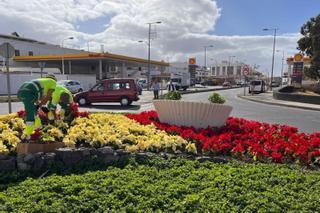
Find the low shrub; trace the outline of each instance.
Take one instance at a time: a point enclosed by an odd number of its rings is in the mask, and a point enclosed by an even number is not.
[[[123,168],[110,167],[105,170],[88,172],[83,174],[53,175],[39,179],[30,178],[15,185],[11,185],[0,193],[0,212],[101,212],[105,211],[116,212],[146,212],[163,211],[192,212],[196,211],[213,212],[236,212],[240,211],[251,212],[285,212],[289,211],[298,212],[317,212],[320,207],[320,177],[319,172],[313,172],[303,171],[283,165],[265,164],[247,164],[237,163],[217,164],[209,162],[202,163],[183,159],[169,160],[151,159],[143,162],[132,161]]]
[[[180,92],[176,91],[171,91],[167,93],[164,98],[167,100],[179,100],[181,99],[181,95]]]
[[[219,94],[217,93],[213,93],[213,94],[209,96],[208,100],[212,103],[219,104],[223,104],[225,103],[225,99]]]

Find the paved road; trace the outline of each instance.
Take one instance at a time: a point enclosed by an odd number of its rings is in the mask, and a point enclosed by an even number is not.
[[[313,132],[320,131],[320,113],[316,111],[269,105],[249,101],[238,98],[236,95],[242,92],[242,89],[233,89],[229,90],[219,91],[220,94],[225,97],[227,101],[226,104],[233,106],[232,116],[237,117],[241,117],[252,120],[256,120],[264,122],[272,123],[285,124],[297,127],[304,132]],[[153,106],[151,102],[152,97],[152,93],[146,93],[139,102],[135,102],[131,107],[122,108],[117,104],[95,104],[88,108],[83,108],[81,109],[87,111],[114,112],[126,112],[137,113],[139,112],[153,109]],[[183,100],[190,101],[198,101],[207,102],[208,97],[212,92],[200,93],[183,95]],[[5,114],[8,112],[6,103],[0,103],[0,114]],[[21,103],[13,103],[13,112],[23,108]]]
[[[297,127],[304,132],[316,132],[320,131],[320,113],[317,111],[307,110],[285,107],[276,106],[253,102],[241,99],[235,96],[243,91],[243,89],[234,89],[230,90],[226,90],[217,92],[219,93],[227,99],[226,104],[231,105],[233,109],[231,116],[237,117],[241,117],[252,120],[256,120],[264,122],[272,123],[285,124]],[[191,94],[183,96],[183,100],[192,101],[207,101],[208,96],[212,93],[200,93],[196,94]]]

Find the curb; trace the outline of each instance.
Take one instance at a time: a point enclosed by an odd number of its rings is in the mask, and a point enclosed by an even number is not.
[[[193,94],[198,93],[206,92],[217,91],[224,90],[237,89],[241,87],[233,87],[231,88],[220,88],[208,89],[204,90],[190,91],[179,91],[181,95]],[[165,95],[165,94],[161,96],[159,96],[161,100],[162,99],[163,99]]]
[[[8,101],[8,97],[6,96],[0,96],[0,103],[7,103]],[[11,102],[19,102],[18,98],[16,97],[18,96],[11,96]]]
[[[191,91],[185,91],[179,92],[182,94],[180,95],[189,94],[197,93],[206,92],[215,91],[224,90],[237,89],[241,87],[230,87],[232,88],[225,87],[227,88],[221,88],[207,89],[203,90]]]
[[[219,88],[209,89],[193,91],[181,91],[180,94],[182,95],[187,94],[191,94],[205,92],[216,91],[223,90],[236,89],[240,87],[233,87],[231,88]],[[0,96],[0,103],[6,103],[8,102],[8,98],[5,96]],[[16,96],[12,96],[11,99],[12,102],[19,102],[18,98]]]
[[[245,100],[251,101],[254,102],[266,104],[270,105],[281,106],[293,108],[303,109],[307,110],[320,111],[320,109],[306,106],[301,106],[293,105],[282,103],[276,103],[260,100],[256,100],[249,98],[246,97],[238,94],[237,97],[242,99]]]

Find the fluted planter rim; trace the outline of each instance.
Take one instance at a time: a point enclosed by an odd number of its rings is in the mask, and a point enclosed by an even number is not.
[[[205,128],[209,126],[214,127],[220,127],[224,125],[232,110],[232,106],[221,104],[202,102],[183,101],[177,100],[155,100],[153,103],[158,114],[160,122],[167,123],[172,125],[187,126],[192,126],[196,128]]]

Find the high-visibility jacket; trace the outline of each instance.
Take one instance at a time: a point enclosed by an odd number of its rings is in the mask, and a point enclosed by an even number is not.
[[[56,86],[56,81],[50,78],[38,78],[40,79],[35,79],[30,81],[35,87],[37,90],[38,94],[38,98],[41,99],[41,98],[46,96],[49,90],[55,90]]]
[[[51,103],[54,107],[55,106],[60,103],[60,97],[62,93],[67,93],[69,96],[69,103],[72,103],[73,101],[73,97],[71,92],[65,87],[61,85],[57,85],[53,94],[52,93],[52,98]]]

